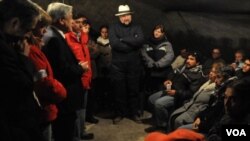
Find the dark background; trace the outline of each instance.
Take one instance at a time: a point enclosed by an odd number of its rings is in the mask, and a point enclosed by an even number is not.
[[[58,0],[57,1],[72,5],[73,5],[76,10],[84,13],[90,20],[94,29],[98,30],[99,26],[103,24],[109,24],[114,22],[119,19],[113,15],[118,12],[118,5],[127,3],[134,12],[133,20],[141,25],[144,31],[146,37],[150,36],[152,29],[156,24],[160,23],[164,24],[167,30],[167,37],[173,45],[174,49],[177,55],[180,47],[186,47],[192,50],[199,50],[205,57],[209,56],[211,48],[215,47],[219,47],[222,49],[223,57],[227,62],[231,62],[233,59],[233,52],[237,49],[241,49],[245,50],[246,54],[250,55],[250,0]],[[56,1],[56,0],[32,0],[46,9],[49,2]]]

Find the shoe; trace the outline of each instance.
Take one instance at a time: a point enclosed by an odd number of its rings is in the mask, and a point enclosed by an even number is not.
[[[167,128],[165,127],[164,127],[153,126],[149,127],[143,130],[148,133],[150,133],[156,131],[163,132],[161,133],[166,133],[167,132]]]
[[[86,118],[86,120],[87,122],[96,124],[100,121],[99,120],[93,117],[88,117],[90,118]]]
[[[137,123],[142,123],[142,122],[139,116],[136,115],[132,117],[132,120]]]
[[[84,140],[89,140],[94,139],[94,134],[92,133],[85,133],[81,135],[81,139]]]
[[[151,116],[151,118],[141,119],[141,122],[144,124],[154,125],[154,120]]]
[[[113,119],[113,124],[117,124],[123,120],[123,117],[122,116],[118,116]]]

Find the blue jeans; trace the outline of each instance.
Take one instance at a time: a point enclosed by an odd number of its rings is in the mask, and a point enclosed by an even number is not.
[[[155,117],[156,121],[156,126],[163,127],[167,127],[168,125],[168,120],[170,115],[169,111],[174,105],[174,97],[170,96],[165,94],[164,96],[163,91],[160,91],[153,94],[149,97],[149,103],[153,105],[154,107],[154,113],[153,113]]]
[[[86,111],[87,103],[88,91],[86,90],[84,94],[84,104],[82,109],[76,111],[76,113],[77,117],[75,122],[76,126],[74,127],[76,127],[75,132],[75,136],[74,141],[80,141],[81,139],[81,134],[82,136],[85,132],[86,120]]]

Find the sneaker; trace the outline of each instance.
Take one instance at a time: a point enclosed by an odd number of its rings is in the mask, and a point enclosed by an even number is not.
[[[117,124],[123,120],[123,117],[122,116],[118,116],[113,119],[113,124]]]
[[[85,133],[81,135],[81,139],[84,140],[90,140],[94,138],[94,134],[92,133]]]
[[[132,120],[137,123],[142,123],[142,122],[139,116],[135,115],[132,117]]]
[[[86,120],[87,122],[96,124],[100,121],[99,120],[93,117],[90,117],[86,118]]]

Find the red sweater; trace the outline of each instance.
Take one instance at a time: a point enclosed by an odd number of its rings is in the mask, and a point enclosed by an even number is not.
[[[78,40],[76,34],[74,32],[70,32],[66,34],[65,33],[65,37],[67,42],[73,53],[78,61],[79,62],[84,62],[88,61],[89,70],[84,73],[83,74],[81,80],[82,80],[82,84],[84,89],[90,89],[91,85],[92,73],[91,67],[91,63],[89,51],[88,47],[86,46],[88,41],[88,34],[82,32],[81,35],[81,39]]]
[[[55,104],[61,101],[66,98],[66,90],[62,84],[54,78],[52,69],[46,57],[42,51],[36,46],[32,45],[30,49],[29,57],[35,66],[35,69],[38,71],[43,69],[46,70],[47,76],[40,79],[35,83],[35,91],[44,109],[44,115],[45,121],[53,121],[57,116],[58,110]]]

